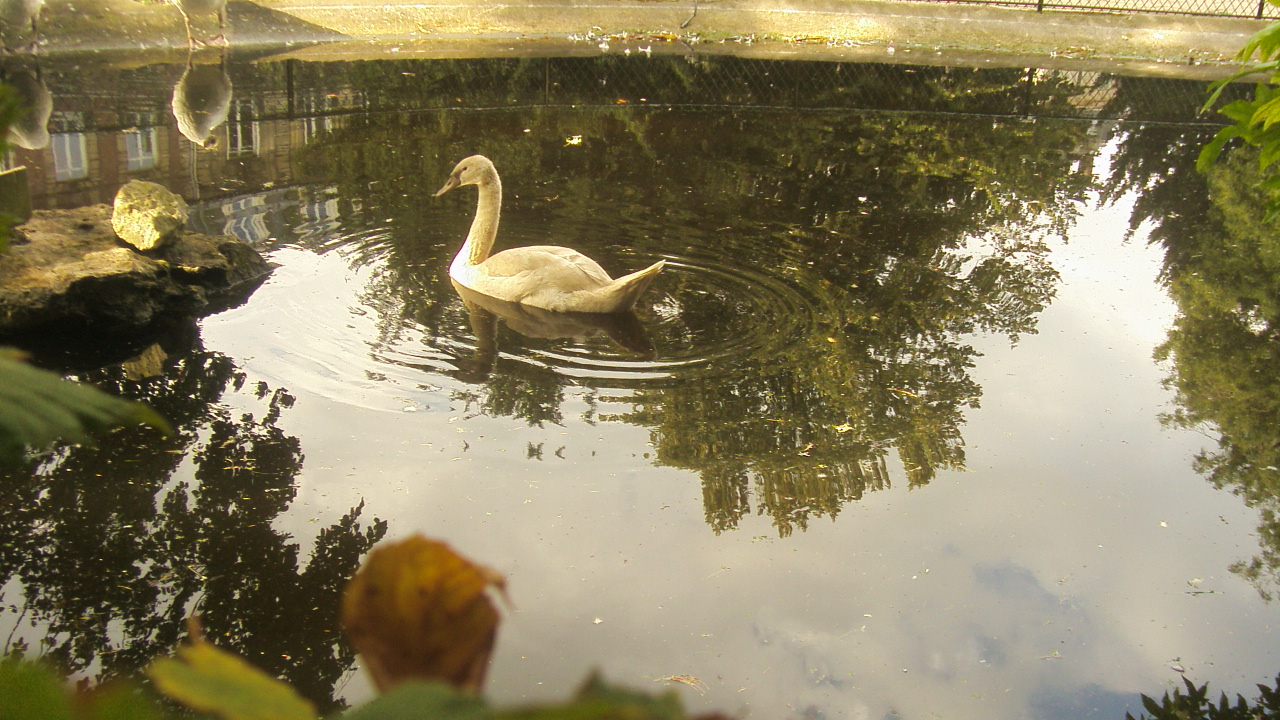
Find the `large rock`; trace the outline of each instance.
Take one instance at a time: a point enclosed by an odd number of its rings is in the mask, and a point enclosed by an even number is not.
[[[145,255],[120,243],[112,227],[110,206],[97,205],[73,210],[35,211],[30,221],[15,228],[15,238],[7,252],[0,253],[0,336],[18,336],[53,326],[72,326],[112,332],[144,327],[169,315],[199,316],[229,307],[243,300],[271,270],[258,252],[234,237],[181,232],[171,244]]]
[[[139,250],[148,251],[167,245],[180,235],[188,218],[188,210],[184,199],[158,184],[139,180],[132,180],[119,189],[115,197],[111,220],[114,231],[120,238]]]

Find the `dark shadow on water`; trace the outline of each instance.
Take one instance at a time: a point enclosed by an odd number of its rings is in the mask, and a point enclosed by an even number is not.
[[[78,377],[118,395],[147,402],[173,425],[174,435],[165,438],[146,428],[116,429],[97,444],[61,448],[0,472],[0,587],[4,587],[0,632],[7,639],[0,652],[38,652],[67,671],[99,680],[136,673],[154,657],[171,651],[183,634],[185,617],[201,613],[207,633],[268,672],[285,678],[323,709],[337,706],[337,685],[354,663],[354,653],[336,631],[340,591],[364,553],[387,532],[386,524],[375,518],[361,525],[362,504],[308,540],[311,549],[305,556],[296,540],[271,525],[293,502],[304,458],[299,440],[284,433],[276,423],[294,404],[289,392],[260,383],[250,388],[232,358],[203,349],[193,327],[187,334],[149,347],[122,365],[81,373]],[[231,394],[250,398],[256,410],[240,413],[224,404]]]

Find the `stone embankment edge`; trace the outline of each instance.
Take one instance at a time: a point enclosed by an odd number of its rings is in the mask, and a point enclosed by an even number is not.
[[[472,53],[488,55],[542,50],[549,55],[579,45],[578,54],[670,46],[751,55],[850,58],[889,57],[910,51],[918,62],[928,54],[972,53],[992,57],[1031,57],[1053,60],[1122,62],[1179,66],[1164,75],[1219,77],[1224,70],[1186,71],[1206,64],[1226,67],[1248,36],[1266,25],[1265,21],[1168,15],[1054,11],[892,0],[699,0],[669,0],[570,2],[543,0],[515,3],[460,0],[391,4],[374,0],[261,0],[260,6],[351,39],[346,42],[320,46],[296,53],[300,57],[375,55],[394,48],[416,55],[464,56],[469,44]]]

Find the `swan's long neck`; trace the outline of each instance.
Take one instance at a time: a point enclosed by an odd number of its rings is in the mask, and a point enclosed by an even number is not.
[[[478,185],[478,197],[476,214],[465,242],[459,253],[459,257],[465,257],[467,265],[477,265],[484,262],[488,257],[496,237],[500,214],[502,191],[500,180],[496,173]]]

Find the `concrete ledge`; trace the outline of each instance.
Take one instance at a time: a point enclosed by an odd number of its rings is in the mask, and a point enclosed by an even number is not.
[[[671,0],[433,0],[389,3],[382,0],[230,0],[228,32],[233,52],[312,60],[407,56],[447,58],[511,55],[586,55],[617,52],[721,53],[775,58],[1076,68],[1206,79],[1222,77],[1236,68],[1230,60],[1250,35],[1267,25],[1267,21],[1166,15],[1052,11],[900,0],[696,0]],[[121,62],[139,62],[138,49],[154,52],[187,49],[180,15],[172,4],[158,0],[48,0],[42,22],[41,51],[49,53],[124,51]],[[204,36],[218,32],[212,16],[193,19]]]
[[[454,0],[393,4],[339,0],[263,0],[262,6],[351,38],[453,41],[463,39],[575,39],[595,46],[617,37],[687,43],[739,40],[743,46],[764,41],[850,48],[868,46],[897,50],[961,51],[1053,57],[1131,59],[1188,64],[1228,62],[1249,35],[1266,26],[1266,21],[1162,15],[1129,15],[1058,11],[1045,12],[984,6],[886,0],[717,0],[699,2],[695,14],[692,0],[600,1],[531,0],[519,3]]]

